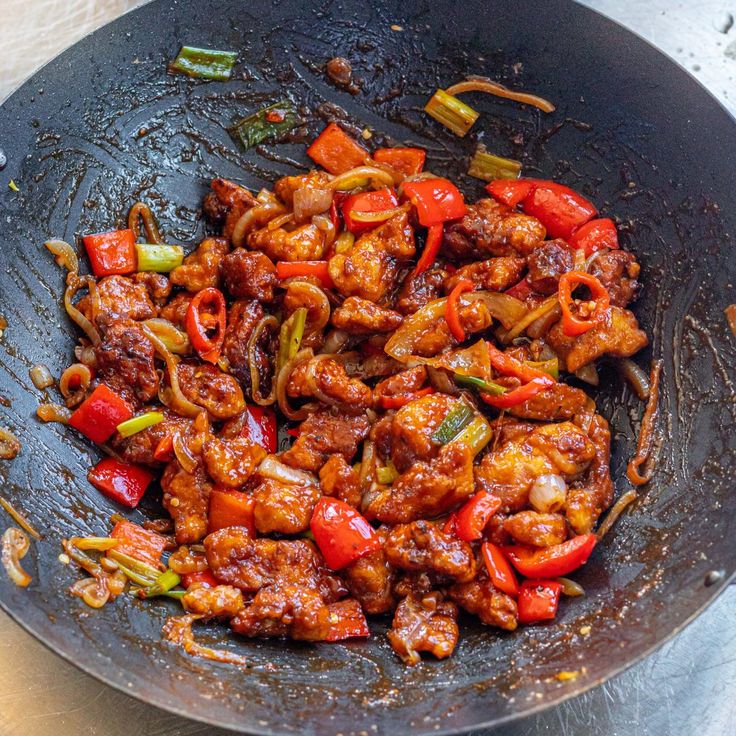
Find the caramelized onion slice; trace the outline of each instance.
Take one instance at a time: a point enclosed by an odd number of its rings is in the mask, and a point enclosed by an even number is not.
[[[13,583],[20,587],[26,587],[32,582],[32,578],[22,567],[20,562],[26,554],[30,546],[30,542],[26,534],[16,527],[9,527],[3,534],[0,540],[0,560],[6,572]]]
[[[320,485],[318,479],[312,474],[306,471],[291,467],[283,463],[274,455],[268,455],[263,460],[256,471],[261,477],[274,480],[287,485],[314,486]]]

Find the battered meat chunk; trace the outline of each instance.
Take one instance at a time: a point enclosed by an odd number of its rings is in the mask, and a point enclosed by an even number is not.
[[[233,298],[240,299],[255,299],[265,302],[274,301],[274,287],[279,283],[276,274],[276,268],[269,258],[262,253],[247,250],[243,248],[237,248],[224,257],[221,264],[221,275],[224,287]]]
[[[432,357],[458,344],[458,342],[452,335],[445,319],[440,319],[432,324],[420,334],[414,345],[413,353],[419,356]],[[473,301],[466,305],[461,304],[458,310],[458,317],[467,337],[475,333],[485,330],[491,326],[492,319],[485,304],[480,301]]]
[[[407,471],[417,461],[430,461],[439,454],[441,445],[433,441],[432,437],[449,413],[457,404],[457,399],[442,393],[435,393],[413,401],[400,408],[393,417],[391,428],[391,457],[396,468],[402,473]]]
[[[458,641],[459,631],[457,623],[457,606],[450,601],[445,601],[440,592],[432,592],[421,597],[410,595],[402,600],[396,610],[391,630],[387,635],[395,652],[406,664],[414,665],[420,662],[420,652],[428,652],[440,660],[451,655]]]
[[[244,387],[247,394],[251,393],[252,385],[248,352],[248,342],[252,332],[255,327],[265,314],[263,308],[257,300],[248,301],[240,300],[232,304],[228,313],[228,319],[222,349],[222,353],[229,363],[229,368],[232,373]],[[259,375],[263,381],[270,371],[270,362],[263,350],[256,350]]]
[[[229,242],[236,224],[242,215],[252,207],[258,204],[254,196],[246,189],[231,181],[218,178],[211,181],[212,193],[213,197],[207,196],[204,203],[205,212],[213,223],[224,223],[222,230],[223,237]]]
[[[192,420],[163,409],[164,421],[149,427],[126,438],[114,434],[112,441],[113,446],[125,462],[136,464],[159,466],[159,462],[154,457],[154,453],[159,443],[167,436],[171,436],[180,431],[186,432],[192,425]]]
[[[397,373],[379,382],[374,389],[374,398],[379,405],[382,398],[407,395],[420,390],[423,386],[427,378],[427,372],[425,367],[421,365]]]
[[[120,319],[111,323],[105,331],[102,341],[95,349],[98,377],[125,398],[136,403],[147,403],[157,396],[159,388],[159,377],[156,371],[154,361],[155,352],[152,344],[136,323],[128,319]]]
[[[390,529],[384,547],[386,558],[393,567],[405,570],[423,572],[432,571],[440,576],[453,579],[460,582],[467,582],[476,576],[476,562],[472,549],[468,543],[461,540],[453,534],[446,534],[439,525],[422,520],[407,524],[400,524]]]
[[[633,313],[615,306],[611,306],[605,317],[591,329],[576,337],[569,337],[563,334],[561,321],[553,325],[545,339],[559,357],[561,362],[561,367],[569,372],[574,372],[604,355],[615,357],[629,357],[648,345],[646,333],[641,330]]]
[[[278,533],[283,534],[297,534],[308,530],[314,506],[321,495],[319,487],[313,486],[288,485],[272,480],[265,480],[253,491],[254,507],[254,518],[257,531],[262,534]]]
[[[335,497],[357,508],[361,501],[361,496],[358,473],[348,464],[343,456],[339,454],[333,454],[322,467],[319,472],[320,484],[324,494]]]
[[[251,602],[231,622],[231,627],[235,632],[247,637],[269,638],[274,637],[288,637],[295,640],[314,641],[324,641],[330,630],[329,609],[316,590],[303,587],[299,584],[285,584],[281,583],[260,589]]]
[[[448,589],[448,595],[461,607],[468,612],[478,616],[483,623],[500,628],[504,630],[512,631],[517,628],[517,606],[513,598],[495,588],[484,569],[480,568],[478,575],[474,580],[463,583],[457,583]]]
[[[219,585],[212,587],[197,583],[193,583],[182,598],[182,604],[187,611],[208,618],[231,618],[238,614],[245,606],[241,591],[231,586]]]
[[[205,442],[203,450],[203,457],[207,473],[217,485],[227,488],[238,488],[246,484],[253,473],[267,453],[264,448],[244,437],[227,438],[219,437],[212,437]]]
[[[371,498],[364,499],[364,514],[369,518],[392,524],[409,522],[419,519],[440,516],[471,495],[474,489],[473,476],[473,458],[470,450],[463,444],[451,443],[441,448],[436,458],[430,462],[417,462],[394,482],[391,488],[379,492]]]
[[[284,177],[276,181],[272,190],[281,201],[290,206],[293,206],[293,196],[296,191],[300,189],[324,189],[332,178],[327,172],[320,170],[313,170],[305,174]]]
[[[322,395],[346,411],[361,412],[373,405],[373,398],[371,389],[360,380],[350,377],[341,363],[331,358],[322,358],[318,360],[305,362],[298,365],[290,374],[287,385],[287,395],[296,398],[306,398],[315,396],[315,386]]]
[[[139,272],[131,276],[134,283],[143,285],[146,289],[150,298],[157,309],[162,307],[171,294],[172,286],[168,278],[163,273],[149,272]]]
[[[194,293],[209,287],[219,287],[220,264],[229,249],[228,242],[225,238],[207,238],[190,254],[184,260],[183,264],[171,271],[170,278],[172,284],[183,287],[188,291]]]
[[[245,408],[245,401],[242,390],[234,377],[219,370],[216,366],[206,363],[193,364],[182,362],[177,365],[177,375],[181,390],[185,397],[192,402],[205,408],[213,418],[222,420],[231,418],[241,413]]]
[[[358,335],[392,332],[401,324],[403,317],[398,313],[390,309],[379,306],[371,301],[354,296],[346,299],[342,305],[332,313],[331,321],[334,326],[351,334]]]
[[[212,489],[212,485],[206,476],[202,467],[198,465],[193,474],[187,473],[175,459],[167,466],[161,479],[161,485],[163,492],[163,505],[174,520],[176,541],[180,544],[192,544],[200,541],[207,533],[207,517],[210,493]]]
[[[494,256],[526,255],[546,236],[545,228],[536,218],[518,213],[492,199],[482,199],[468,206],[466,214],[459,220],[449,223],[445,226],[442,253],[454,259],[462,261],[481,260]]]
[[[379,304],[395,284],[401,264],[415,255],[414,236],[406,213],[402,212],[375,229],[359,237],[349,252],[335,255],[329,260],[329,273],[338,291],[345,296],[358,296]]]
[[[186,330],[186,314],[193,297],[189,294],[185,292],[180,292],[173,297],[159,312],[159,317],[168,320],[180,329]]]
[[[323,409],[309,415],[301,425],[300,433],[293,445],[280,456],[283,463],[317,473],[331,456],[340,455],[346,462],[350,462],[355,454],[359,445],[368,434],[371,424],[365,415],[349,415],[341,414],[329,409]]]
[[[528,278],[529,284],[534,291],[547,295],[555,293],[558,288],[559,279],[563,274],[573,270],[573,254],[571,249],[565,241],[559,239],[542,242],[529,254],[527,263],[529,271]]]
[[[641,287],[637,279],[640,272],[640,266],[632,253],[622,250],[612,250],[597,257],[592,263],[588,272],[599,279],[608,292],[612,304],[618,307],[625,307],[636,298]]]
[[[521,279],[525,266],[525,259],[511,256],[493,258],[469,264],[460,268],[446,279],[444,283],[445,293],[449,293],[461,280],[468,280],[472,283],[475,290],[504,291],[514,285]]]
[[[396,576],[387,558],[382,548],[360,558],[343,569],[342,575],[351,593],[360,603],[365,612],[369,614],[380,614],[389,612],[394,608],[395,600],[392,590]],[[381,526],[376,532],[383,544],[385,544],[389,528]]]
[[[554,385],[522,403],[516,405],[507,409],[508,413],[519,418],[543,421],[557,421],[570,419],[581,414],[592,414],[595,410],[595,405],[592,399],[582,390],[563,383],[555,383]]]
[[[544,474],[559,474],[568,482],[580,476],[595,457],[595,448],[584,432],[568,421],[556,424],[537,425],[521,424],[504,427],[494,442],[494,449],[485,456],[476,470],[476,479],[479,487],[501,498],[503,505],[500,510],[507,512],[521,511],[527,504],[529,492],[536,478]]]
[[[105,327],[120,318],[139,321],[156,317],[156,310],[144,285],[140,283],[134,283],[131,279],[118,275],[101,278],[97,283],[97,290],[99,298],[99,314],[93,314],[91,296],[86,296],[79,300],[77,307],[89,320]]]
[[[438,266],[427,270],[418,275],[409,274],[402,284],[395,307],[397,311],[403,315],[409,315],[414,313],[430,302],[441,297],[442,287],[450,272]]]
[[[518,543],[540,547],[544,547],[564,542],[567,537],[567,526],[563,515],[555,513],[545,513],[529,510],[525,510],[508,517],[504,523],[504,528]]]
[[[566,505],[566,514],[569,524],[577,534],[583,534],[591,531],[601,513],[612,504],[614,492],[614,487],[610,474],[610,431],[608,423],[602,416],[595,414],[587,431],[595,450],[595,455],[585,475],[571,484],[568,490]]]
[[[252,250],[261,251],[274,261],[322,260],[326,250],[325,234],[315,224],[307,223],[290,230],[283,227],[271,229],[267,226],[250,233],[247,237],[248,247]]]

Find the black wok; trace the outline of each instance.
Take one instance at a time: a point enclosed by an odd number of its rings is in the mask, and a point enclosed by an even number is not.
[[[637,660],[684,626],[720,591],[736,568],[734,341],[723,315],[736,272],[731,233],[736,232],[736,200],[732,187],[735,123],[695,81],[639,39],[580,6],[560,0],[522,3],[480,2],[340,2],[313,9],[293,0],[267,5],[158,1],[120,19],[76,45],[38,73],[0,108],[0,142],[9,164],[0,175],[0,312],[10,323],[0,344],[1,421],[19,434],[24,450],[14,462],[0,464],[3,491],[45,534],[25,560],[35,582],[21,591],[0,574],[0,605],[50,648],[112,686],[180,714],[252,733],[446,733],[510,720],[590,688]],[[161,642],[161,625],[176,605],[122,600],[94,613],[64,592],[77,574],[57,561],[62,535],[104,533],[113,507],[84,480],[97,450],[59,425],[40,425],[33,416],[43,395],[31,386],[27,369],[40,362],[57,371],[68,363],[75,336],[59,304],[63,277],[41,244],[49,235],[74,240],[79,234],[119,225],[137,197],[150,202],[172,242],[194,243],[203,228],[199,207],[209,179],[219,174],[256,189],[306,162],[301,142],[240,154],[221,126],[287,93],[306,107],[310,136],[324,123],[316,111],[325,101],[344,108],[348,123],[373,129],[375,142],[388,138],[427,147],[430,168],[456,176],[473,199],[482,189],[462,174],[477,137],[493,151],[523,159],[528,174],[564,180],[622,219],[623,240],[642,260],[645,288],[636,313],[654,341],[640,361],[663,357],[662,457],[654,480],[578,576],[588,595],[565,606],[558,621],[507,635],[468,623],[454,658],[407,669],[391,653],[380,623],[369,643],[309,646],[273,641],[226,641],[223,645],[248,653],[251,667],[238,669],[191,658]],[[425,117],[420,109],[431,92],[470,73],[483,74],[555,100],[559,108],[552,116],[491,98],[473,100],[483,116],[465,141],[455,138]],[[607,369],[597,401],[615,429],[613,468],[619,492],[626,490],[625,463],[631,455],[642,407]],[[240,50],[238,72],[229,83],[202,83],[165,75],[165,65],[182,43]],[[336,53],[351,59],[364,88],[356,97],[329,85],[319,67]],[[560,682],[555,673],[579,670],[578,679]],[[8,179],[17,181],[19,193],[8,190]]]

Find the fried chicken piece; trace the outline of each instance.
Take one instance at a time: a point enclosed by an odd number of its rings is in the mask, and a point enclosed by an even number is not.
[[[371,301],[355,296],[347,298],[340,307],[332,313],[331,321],[336,328],[341,329],[352,335],[369,335],[392,332],[400,325],[403,319],[402,315],[392,310],[378,305]]]
[[[271,479],[263,481],[253,492],[254,508],[254,518],[257,531],[262,534],[297,534],[308,530],[314,507],[321,495],[320,488],[313,486],[287,485]]]
[[[245,408],[245,401],[242,390],[234,377],[219,370],[216,366],[206,363],[188,363],[182,362],[177,365],[177,375],[181,391],[188,400],[206,409],[213,418],[220,420],[229,419],[241,413]]]
[[[502,256],[472,263],[461,267],[444,281],[444,291],[448,295],[461,280],[467,280],[471,282],[475,290],[483,290],[499,292],[504,291],[518,282],[521,278],[526,264],[525,259],[513,256]]]
[[[170,274],[170,280],[172,284],[184,287],[187,291],[194,293],[209,287],[219,287],[219,278],[221,262],[229,250],[228,241],[223,238],[206,238],[196,249],[185,258],[183,264],[172,270]]]
[[[545,547],[564,542],[567,537],[567,527],[564,515],[555,513],[545,513],[529,510],[524,510],[508,517],[504,523],[504,528],[518,543],[540,547]]]
[[[163,505],[174,520],[176,541],[180,544],[192,544],[200,541],[207,532],[207,518],[210,494],[212,487],[201,466],[197,466],[194,473],[189,473],[175,460],[168,464],[161,479],[161,485],[163,492]]]
[[[203,459],[208,474],[217,485],[227,488],[238,488],[244,486],[267,453],[265,449],[259,445],[244,437],[229,438],[213,436],[205,442],[203,450]]]
[[[224,287],[234,299],[256,299],[262,302],[269,302],[274,300],[274,289],[278,282],[275,265],[265,254],[255,251],[249,251],[243,248],[236,248],[222,259],[221,266],[221,275]]]

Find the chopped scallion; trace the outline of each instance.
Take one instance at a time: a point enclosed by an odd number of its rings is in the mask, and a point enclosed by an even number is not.
[[[145,587],[153,585],[161,574],[161,571],[137,559],[119,551],[113,548],[106,552],[107,556],[117,562],[120,568],[130,580]]]
[[[432,436],[432,442],[443,445],[449,443],[473,418],[475,412],[471,406],[461,400],[447,415],[441,424]]]
[[[164,417],[163,413],[155,411],[151,411],[134,417],[119,424],[116,429],[122,437],[129,437],[147,428],[155,425],[163,421]]]
[[[11,179],[8,184],[9,188],[14,192],[18,192],[20,190],[19,189],[15,182]]]
[[[289,99],[282,101],[265,108],[254,114],[238,121],[228,130],[232,138],[246,150],[267,140],[275,140],[297,125],[297,117],[295,108]]]
[[[178,246],[151,244],[136,244],[137,260],[137,268],[139,272],[148,271],[166,273],[172,270],[182,264],[184,256],[184,252],[182,247]]]
[[[475,456],[488,444],[492,436],[492,430],[489,423],[483,416],[477,415],[453,440],[453,442],[464,444],[469,447]]]
[[[467,133],[479,116],[479,113],[456,97],[439,88],[425,106],[425,111],[436,120],[444,125],[457,135],[463,137]]]
[[[279,370],[291,359],[295,357],[299,350],[306,323],[307,311],[306,307],[300,307],[281,325],[279,347],[277,357],[277,367]]]
[[[545,361],[526,361],[526,364],[531,367],[541,371],[549,375],[557,381],[559,378],[559,362],[557,358],[553,358]]]
[[[472,376],[468,376],[455,373],[454,376],[454,380],[458,383],[473,387],[492,395],[501,395],[507,392],[507,389],[503,386],[494,382],[488,381]]]
[[[169,569],[158,576],[154,584],[145,588],[140,592],[140,596],[144,598],[148,598],[162,595],[170,591],[182,582],[180,576],[172,570]]]
[[[183,73],[193,78],[208,79],[223,81],[229,80],[234,66],[237,61],[237,53],[211,49],[183,46],[174,60],[169,65],[169,71]]]
[[[469,175],[488,182],[499,179],[517,179],[520,175],[522,166],[520,162],[488,153],[483,146],[479,146],[471,160],[468,172]]]
[[[398,471],[390,459],[385,466],[378,467],[376,472],[378,481],[380,484],[389,485],[393,483],[399,475]]]

